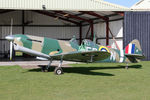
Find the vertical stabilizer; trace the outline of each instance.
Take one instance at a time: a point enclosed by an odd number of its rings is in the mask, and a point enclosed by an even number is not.
[[[131,41],[125,48],[125,54],[142,54],[142,51],[139,41],[135,39],[136,40]]]
[[[130,61],[131,62],[135,63],[133,62],[139,62],[140,60],[145,58],[146,57],[142,54],[142,50],[140,44],[138,40],[134,40],[132,41],[126,46],[124,50],[125,54],[125,55]]]

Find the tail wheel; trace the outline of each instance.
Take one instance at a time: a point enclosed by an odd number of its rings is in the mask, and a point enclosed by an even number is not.
[[[56,67],[54,71],[55,74],[58,75],[64,74],[63,73],[63,71],[61,67]]]

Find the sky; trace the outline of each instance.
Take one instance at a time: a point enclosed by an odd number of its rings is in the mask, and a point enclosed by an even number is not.
[[[103,0],[111,3],[113,3],[127,7],[129,7],[129,8],[137,2],[141,0]]]

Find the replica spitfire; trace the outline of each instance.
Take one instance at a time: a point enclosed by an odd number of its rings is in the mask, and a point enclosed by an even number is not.
[[[81,45],[78,45],[77,41],[76,40],[74,36],[70,41],[65,41],[53,39],[52,38],[42,37],[27,35],[18,34],[16,35],[11,35],[4,37],[8,40],[11,41],[13,46],[14,46],[14,50],[23,52],[24,53],[25,53],[49,60],[50,60],[50,62],[47,67],[47,71],[50,67],[53,60],[60,60],[60,62],[59,66],[55,68],[54,72],[58,75],[62,74],[63,72],[62,68],[61,68],[63,60],[71,61],[84,62],[123,62],[127,63],[132,62],[137,62],[145,57],[142,55],[142,51],[139,43],[138,40],[134,40],[130,43],[127,46],[124,50],[120,50],[106,47],[106,46],[99,45],[90,40],[84,39],[86,40],[83,40]]]

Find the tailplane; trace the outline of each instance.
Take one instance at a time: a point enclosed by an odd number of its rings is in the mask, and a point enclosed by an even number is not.
[[[124,52],[125,50],[125,56],[132,62],[138,62],[140,60],[145,58],[145,57],[142,53],[142,51],[139,41],[135,39],[135,40],[132,41],[125,47]]]

